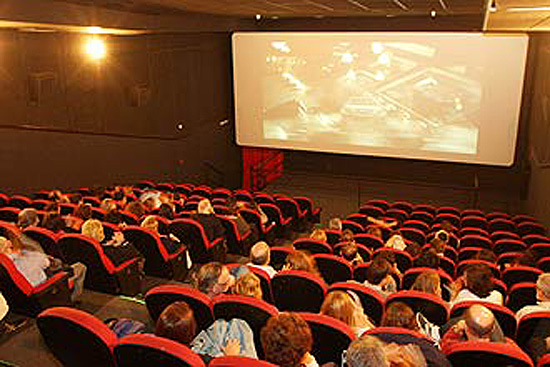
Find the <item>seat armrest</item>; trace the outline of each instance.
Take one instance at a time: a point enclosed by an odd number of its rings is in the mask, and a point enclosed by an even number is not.
[[[69,274],[65,272],[62,271],[57,273],[53,276],[47,279],[47,280],[35,287],[33,289],[31,294],[34,295],[38,295],[41,293],[50,289],[50,287],[66,282],[68,288],[68,282]]]

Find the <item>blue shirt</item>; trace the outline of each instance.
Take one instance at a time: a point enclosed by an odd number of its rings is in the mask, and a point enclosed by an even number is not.
[[[50,261],[46,255],[42,253],[33,251],[22,250],[20,254],[11,254],[9,255],[18,270],[34,288],[44,282],[48,278],[44,270],[50,265]]]

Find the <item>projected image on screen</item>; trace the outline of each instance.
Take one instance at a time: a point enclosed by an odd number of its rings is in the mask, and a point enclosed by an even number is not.
[[[335,153],[510,166],[514,160],[522,97],[528,36],[520,34],[511,35],[470,33],[404,32],[238,32],[232,36],[236,139],[239,145]]]
[[[471,154],[476,154],[479,129],[479,114],[481,98],[481,86],[478,80],[480,70],[460,62],[449,63],[449,58],[441,58],[444,49],[414,43],[392,42],[336,42],[312,53],[306,42],[271,41],[265,61],[267,70],[264,82],[263,125],[264,138],[296,141],[329,140],[333,143],[385,147],[409,147],[419,149]]]

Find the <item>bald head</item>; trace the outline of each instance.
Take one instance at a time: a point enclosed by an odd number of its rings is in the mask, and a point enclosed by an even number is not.
[[[544,273],[540,275],[539,276],[536,284],[537,290],[537,297],[539,301],[550,301],[550,273]]]
[[[260,241],[253,246],[250,251],[250,258],[251,262],[255,265],[260,265],[260,266],[269,264],[270,260],[270,249],[266,242]]]
[[[197,208],[197,212],[200,214],[214,214],[214,211],[210,202],[208,199],[202,199],[198,204]]]
[[[477,304],[472,306],[465,312],[465,318],[467,329],[468,339],[471,340],[490,339],[491,333],[494,330],[496,321],[492,311],[481,305]]]

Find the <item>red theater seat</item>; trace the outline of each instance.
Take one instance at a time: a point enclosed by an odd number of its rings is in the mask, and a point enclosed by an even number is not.
[[[216,357],[209,363],[209,367],[275,367],[277,366],[268,362],[252,358],[247,357],[235,356],[224,356],[222,357]]]
[[[344,282],[352,279],[353,270],[351,265],[349,262],[338,256],[329,254],[318,254],[313,256],[318,268],[323,278],[328,284],[332,284],[338,282]]]
[[[512,266],[504,270],[502,274],[502,281],[506,284],[508,288],[512,287],[514,284],[528,282],[532,283],[536,283],[539,275],[543,273],[540,269],[535,268],[526,266]]]
[[[200,223],[192,219],[176,219],[170,223],[169,231],[179,238],[181,243],[186,244],[193,263],[204,264],[219,259],[223,256],[222,251],[217,244],[224,240],[222,236],[212,241],[210,241],[207,237],[203,227]]]
[[[314,240],[310,238],[299,238],[293,242],[294,248],[298,250],[305,250],[313,254],[332,254],[332,249],[327,243],[320,241]]]
[[[517,283],[512,286],[508,292],[508,296],[506,300],[506,307],[515,312],[519,310],[523,307],[529,305],[534,305],[537,303],[536,290],[536,284],[532,283]]]
[[[339,290],[344,291],[353,291],[359,298],[363,307],[364,313],[372,319],[376,325],[379,325],[381,321],[384,309],[385,299],[376,291],[359,283],[351,282],[338,282],[340,283],[335,283],[330,286],[329,291]]]
[[[528,355],[517,346],[504,343],[497,343],[482,341],[466,341],[452,346],[446,353],[449,360],[453,366],[484,367],[489,366],[525,367],[533,367],[533,363]]]
[[[442,327],[448,320],[449,316],[449,310],[446,302],[436,296],[423,292],[417,291],[403,290],[389,295],[386,300],[386,308],[393,302],[403,302],[413,309],[415,313],[420,312],[431,322]]]
[[[324,281],[319,277],[303,271],[294,271],[280,271],[271,279],[272,290],[275,304],[280,311],[294,311],[319,312],[325,296],[327,288]]]
[[[499,323],[505,335],[510,338],[514,340],[517,327],[517,323],[515,315],[512,311],[505,307],[493,303],[481,301],[464,301],[455,304],[452,308],[450,317],[453,318],[460,316],[471,306],[475,304],[480,304],[491,310],[495,316]]]

